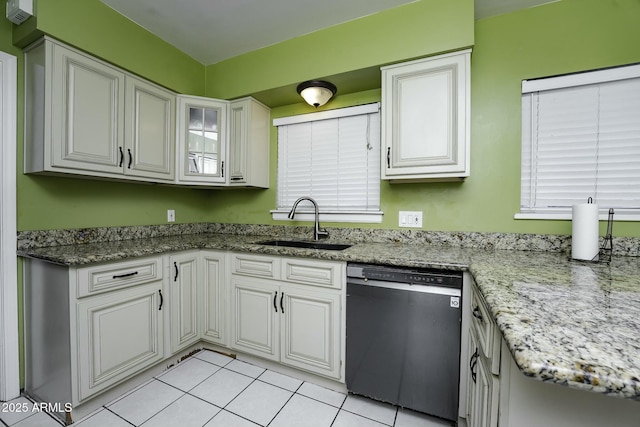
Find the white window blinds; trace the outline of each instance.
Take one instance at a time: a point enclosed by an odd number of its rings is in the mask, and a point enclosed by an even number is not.
[[[278,184],[277,207],[278,211],[289,210],[298,197],[309,196],[315,199],[322,213],[347,213],[380,212],[380,124],[378,103],[364,106],[354,107],[273,120],[278,129]],[[312,207],[300,205],[300,210],[306,210]]]
[[[555,213],[570,212],[572,204],[585,203],[590,196],[605,211],[609,208],[615,208],[617,214],[640,214],[640,65],[632,66],[567,76],[523,82],[522,109],[522,142],[521,213]]]

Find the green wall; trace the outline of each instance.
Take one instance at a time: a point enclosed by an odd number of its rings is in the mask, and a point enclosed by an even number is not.
[[[422,0],[318,31],[223,61],[207,67],[207,96],[228,99],[279,87],[288,87],[306,80],[352,72],[391,63],[471,46],[473,42],[473,0]],[[345,93],[344,88],[340,86],[341,93]],[[347,86],[354,83],[346,81]]]
[[[332,75],[349,76],[386,64],[472,45],[472,175],[463,183],[391,184],[382,181],[383,224],[372,227],[396,228],[398,210],[423,210],[425,230],[529,232],[569,234],[570,221],[513,220],[519,204],[520,146],[520,81],[524,79],[640,61],[640,2],[636,0],[567,0],[474,22],[472,0],[423,0],[304,36],[205,67],[110,9],[98,0],[38,0],[35,18],[17,28],[1,17],[0,49],[16,54],[20,58],[18,111],[22,111],[22,64],[20,51],[14,44],[23,45],[44,32],[182,93],[230,98],[248,94],[291,89],[305,79]],[[268,190],[207,190],[64,178],[18,175],[18,230],[166,223],[166,209],[176,209],[177,222],[227,222],[272,223],[268,211],[275,206],[276,134],[272,128],[271,166],[272,188]],[[381,97],[379,87],[351,93],[340,88],[338,95],[325,109],[376,101]],[[307,112],[311,109],[300,102],[273,108],[272,118]],[[638,223],[616,223],[615,232],[619,235],[640,236]],[[22,170],[22,117],[19,113],[18,169]]]
[[[471,71],[471,175],[464,183],[381,184],[381,205],[385,215],[383,223],[372,227],[397,228],[398,210],[420,210],[424,211],[423,228],[430,230],[571,234],[571,221],[516,220],[512,217],[519,210],[520,190],[520,112],[521,80],[526,79],[631,63],[640,61],[640,4],[639,0],[564,0],[530,9],[476,21]],[[307,68],[293,66],[302,51],[299,39],[235,58],[222,65],[227,73],[251,81],[255,90],[263,90],[272,85],[295,87],[294,83],[313,77]],[[211,197],[209,219],[216,222],[259,223],[284,223],[271,221],[268,211],[275,207],[276,146],[277,136],[274,128],[271,135],[271,189],[258,193],[229,192]],[[335,108],[380,100],[380,90],[337,96],[323,108]],[[621,236],[640,236],[639,222],[616,222],[613,234]],[[272,118],[308,112],[312,109],[302,103],[272,109]],[[257,71],[265,83],[260,85],[243,67],[249,64],[255,65],[266,58],[275,59]],[[321,51],[336,42],[330,35],[322,40],[320,32],[306,37],[313,38],[313,46]],[[354,57],[348,64],[370,65],[374,60],[369,49],[364,49],[361,61]],[[412,45],[412,30],[406,33],[389,21],[394,37],[405,37]],[[381,44],[378,58],[389,58],[394,45]],[[347,46],[352,46],[350,37],[358,38],[358,33],[350,34],[346,30],[341,33]],[[345,71],[341,64],[334,69],[321,68],[327,74]],[[398,14],[410,6],[393,10]],[[208,83],[207,94],[215,92]],[[213,74],[211,65],[207,70],[208,77]],[[357,58],[361,53],[354,51],[350,53]],[[420,3],[409,5],[419,9]],[[364,30],[354,26],[353,32]],[[237,94],[229,90],[230,97]],[[231,80],[228,87],[235,87]]]

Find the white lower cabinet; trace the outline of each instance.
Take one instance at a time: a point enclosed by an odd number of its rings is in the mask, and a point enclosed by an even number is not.
[[[199,341],[200,337],[200,329],[198,299],[198,271],[199,251],[191,251],[169,256],[169,275],[171,331],[171,354],[175,353]]]
[[[279,285],[274,282],[232,275],[231,280],[232,295],[231,300],[231,347],[235,349],[271,360],[279,361],[280,316],[278,307]]]
[[[222,252],[207,250],[201,250],[199,259],[200,263],[199,272],[200,276],[198,291],[199,308],[201,315],[201,331],[200,335],[203,340],[208,342],[225,346],[228,344],[228,335],[226,331],[227,305],[226,266],[226,253]]]
[[[470,370],[468,378],[467,391],[467,427],[493,427],[497,426],[498,416],[497,417],[499,384],[497,379],[487,367],[484,357],[479,349],[475,335],[475,331],[472,330],[469,335],[469,366]]]
[[[339,344],[340,332],[340,309],[341,305],[340,294],[335,292],[319,292],[292,286],[284,286],[280,288],[281,328],[281,361],[285,364],[335,378],[340,378],[340,348]]]
[[[471,326],[469,336],[466,422],[468,427],[546,427],[551,426],[574,427],[627,426],[637,426],[640,412],[640,402],[627,399],[619,399],[588,391],[579,390],[565,386],[541,381],[525,376],[518,368],[492,317],[483,297],[475,285],[471,299]]]
[[[344,317],[346,264],[341,262],[248,254],[238,254],[212,250],[192,250],[163,255],[134,258],[116,262],[70,267],[33,259],[24,259],[25,345],[25,392],[36,400],[63,406],[70,402],[79,415],[83,404],[104,392],[180,353],[188,351],[202,341],[254,355],[339,381],[344,381]],[[69,422],[72,414],[58,413],[60,418]]]
[[[161,281],[124,290],[108,293],[98,297],[88,298],[78,302],[76,306],[78,339],[77,343],[78,353],[78,401],[82,401],[124,380],[145,368],[153,365],[163,359],[163,334]]]
[[[25,392],[37,400],[51,404],[59,402],[61,408],[69,402],[74,408],[115,385],[156,364],[164,359],[164,317],[167,300],[163,288],[164,273],[162,257],[144,257],[125,261],[80,267],[70,267],[33,259],[24,259],[25,355]],[[70,414],[60,413],[61,419],[69,419]]]
[[[344,263],[306,260],[302,261],[286,258],[252,256],[248,261],[244,255],[232,255],[231,294],[231,347],[237,350],[275,361],[324,376],[340,380],[344,378],[342,363],[344,346],[343,322],[344,280]],[[249,260],[255,266],[278,266],[269,270],[277,273],[274,278],[265,278],[263,268],[250,269],[246,267]],[[295,271],[297,275],[291,276],[290,271]]]

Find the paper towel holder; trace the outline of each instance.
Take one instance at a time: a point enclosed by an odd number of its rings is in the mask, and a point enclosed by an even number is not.
[[[604,237],[603,243],[601,247],[601,250],[608,253],[610,259],[613,248],[612,233],[614,209],[610,207],[608,214],[607,227],[607,231]]]

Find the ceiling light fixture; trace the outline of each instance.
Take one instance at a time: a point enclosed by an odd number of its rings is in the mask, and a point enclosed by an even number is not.
[[[330,82],[319,80],[311,80],[299,84],[296,91],[303,97],[308,104],[316,107],[322,106],[328,102],[335,94],[337,90],[336,86]]]

